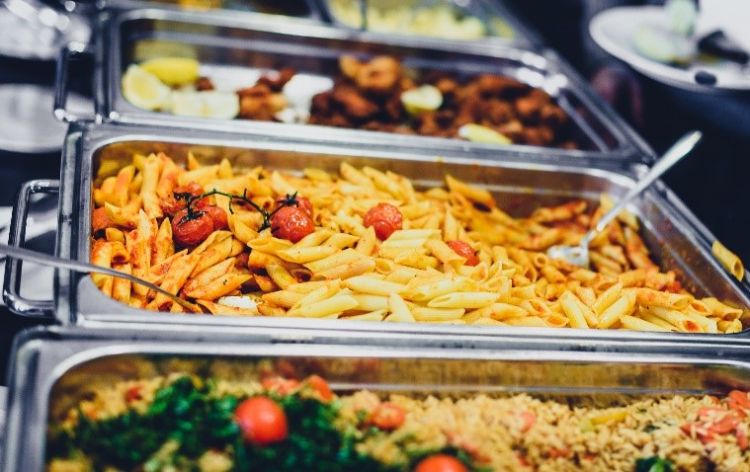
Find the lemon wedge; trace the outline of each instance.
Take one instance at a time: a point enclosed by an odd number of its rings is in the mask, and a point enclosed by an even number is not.
[[[136,65],[131,65],[127,70],[122,79],[122,90],[124,98],[133,105],[140,108],[150,110],[155,110],[163,107],[168,103],[171,91],[170,88],[163,84],[158,77],[144,70],[140,67]]]
[[[210,91],[198,92],[201,97],[203,104],[203,116],[211,118],[228,119],[235,118],[238,114],[240,109],[239,98],[234,92]]]
[[[193,83],[198,79],[200,66],[199,62],[195,59],[182,57],[162,57],[148,60],[140,64],[141,68],[157,77],[165,84],[171,86],[179,86]]]
[[[407,112],[412,115],[418,115],[427,112],[436,110],[443,104],[443,96],[439,89],[431,85],[422,85],[422,86],[406,91],[401,94],[401,100]]]
[[[469,124],[463,125],[458,131],[459,136],[470,141],[475,142],[489,144],[500,144],[505,145],[512,144],[512,142],[509,138],[498,132],[490,128],[470,122]]]
[[[174,115],[192,117],[204,117],[211,118],[230,119],[236,117],[239,112],[239,99],[237,95],[231,92],[209,91],[196,92],[191,90],[185,91],[175,91],[172,93],[171,106],[171,111]]]
[[[192,117],[202,117],[204,106],[199,93],[194,91],[173,91],[171,99],[171,111],[174,115]]]

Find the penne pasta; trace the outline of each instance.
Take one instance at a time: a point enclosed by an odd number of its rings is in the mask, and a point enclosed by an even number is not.
[[[91,262],[135,274],[187,299],[198,312],[236,316],[296,316],[313,318],[548,328],[588,328],[717,333],[742,331],[746,313],[715,298],[698,298],[686,291],[676,271],[661,270],[650,256],[634,215],[624,212],[590,243],[591,268],[582,268],[546,256],[547,249],[554,244],[576,244],[612,204],[605,194],[599,204],[575,199],[550,207],[538,207],[528,217],[518,217],[499,207],[488,190],[446,175],[444,188],[421,189],[408,179],[391,171],[341,163],[338,176],[310,167],[295,175],[258,166],[250,169],[233,168],[230,157],[202,162],[201,156],[188,154],[185,168],[164,153],[134,155],[132,162],[102,165],[93,192],[95,222],[91,248]],[[104,293],[129,306],[184,314],[182,307],[141,286],[95,274],[92,280]],[[740,276],[741,263],[717,241],[713,254],[736,276]]]

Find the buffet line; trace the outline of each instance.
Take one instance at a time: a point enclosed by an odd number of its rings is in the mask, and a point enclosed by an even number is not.
[[[655,162],[655,154],[568,65],[497,2],[400,2],[382,9],[351,1],[258,2],[258,11],[233,11],[233,2],[199,1],[175,5],[115,0],[96,13],[92,46],[65,48],[59,64],[55,115],[69,122],[59,181],[30,181],[22,187],[11,227],[10,245],[23,246],[28,204],[36,193],[58,194],[57,256],[132,274],[178,297],[181,301],[112,275],[56,270],[54,300],[33,300],[22,297],[22,261],[7,262],[3,297],[12,311],[53,324],[22,333],[14,344],[1,470],[420,470],[744,470],[748,463],[750,288],[741,262],[708,231],[661,181],[651,186],[589,243],[590,268],[547,256],[551,246],[576,244]],[[67,81],[79,53],[93,55],[96,118],[82,121],[66,110]],[[428,37],[441,24],[447,38]]]

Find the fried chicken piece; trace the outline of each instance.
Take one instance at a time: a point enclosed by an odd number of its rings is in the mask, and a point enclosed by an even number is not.
[[[507,101],[499,99],[492,99],[484,102],[482,106],[483,112],[482,114],[485,120],[497,125],[507,122],[514,118],[514,111],[512,106]]]
[[[402,121],[405,117],[405,111],[401,99],[400,93],[397,93],[390,96],[387,100],[384,105],[384,109],[389,118],[397,122]]]
[[[545,126],[533,127],[527,127],[522,131],[522,138],[525,143],[531,145],[544,146],[551,144],[554,139],[554,135],[551,129]]]
[[[326,91],[317,94],[313,96],[311,106],[311,118],[322,115],[326,116],[330,114],[333,105],[332,92],[330,91]]]
[[[272,92],[281,92],[283,88],[296,74],[296,70],[292,68],[286,67],[278,71],[273,78],[268,74],[264,74],[257,82],[257,85],[266,85]]]
[[[497,131],[510,139],[515,142],[519,141],[522,137],[522,133],[524,132],[524,128],[521,122],[515,119],[511,121],[502,125],[496,127]]]
[[[375,93],[386,93],[393,90],[401,77],[401,69],[399,61],[392,57],[388,56],[377,56],[361,66],[357,71],[354,80],[357,86],[365,91]]]
[[[278,93],[273,93],[268,85],[259,83],[251,87],[239,90],[237,93],[240,99],[240,110],[238,116],[244,119],[248,119],[268,121],[273,121],[276,113],[282,110],[287,106],[287,102],[284,96]]]
[[[197,91],[210,91],[215,89],[214,85],[209,77],[199,77],[195,83],[195,87]]]
[[[434,82],[434,86],[440,91],[443,96],[450,95],[454,94],[458,89],[460,85],[456,80],[447,77],[443,77]]]
[[[356,57],[349,55],[344,55],[339,58],[339,67],[342,74],[349,79],[354,80],[363,64]]]
[[[549,126],[558,127],[567,121],[567,116],[564,110],[563,110],[558,106],[552,103],[548,103],[541,108],[540,114],[540,118],[543,123]]]
[[[345,113],[350,117],[362,120],[374,115],[378,110],[377,106],[359,93],[354,87],[342,86],[334,89],[332,97],[335,102],[344,109]]]
[[[492,74],[482,74],[472,81],[476,84],[479,93],[485,95],[504,96],[511,92],[521,92],[528,89],[527,85],[515,79],[509,77]]]
[[[271,94],[271,89],[265,84],[257,83],[252,86],[237,90],[237,94],[240,98],[247,97],[263,98]]]

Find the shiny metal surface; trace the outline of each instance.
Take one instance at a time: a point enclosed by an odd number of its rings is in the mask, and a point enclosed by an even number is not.
[[[197,11],[204,15],[210,15],[218,17],[229,17],[240,18],[244,15],[265,15],[277,17],[304,18],[315,20],[323,19],[317,0],[104,0],[99,4],[103,8],[119,8],[126,9],[150,7],[167,9]]]
[[[488,189],[493,193],[503,209],[514,215],[525,215],[540,205],[561,203],[571,198],[581,198],[596,201],[601,192],[609,192],[616,199],[634,185],[634,177],[612,171],[589,169],[560,164],[542,164],[510,154],[497,154],[496,159],[468,158],[444,152],[440,157],[428,151],[422,152],[374,148],[359,148],[355,145],[324,145],[249,134],[218,133],[213,131],[142,127],[118,124],[94,125],[74,124],[64,154],[58,249],[60,257],[89,261],[91,198],[90,191],[100,164],[106,160],[110,169],[117,163],[129,163],[133,153],[165,152],[179,162],[191,152],[209,162],[226,158],[239,168],[262,165],[291,172],[299,171],[311,162],[324,170],[335,171],[344,159],[354,166],[367,165],[400,173],[414,180],[416,186],[440,186],[446,173]],[[708,335],[643,333],[623,331],[452,326],[428,324],[409,324],[273,317],[176,316],[134,309],[114,301],[98,291],[88,277],[80,277],[65,271],[57,271],[56,317],[60,323],[93,327],[138,325],[142,329],[167,328],[171,330],[205,329],[209,327],[245,327],[250,332],[263,328],[314,330],[330,329],[345,335],[383,333],[416,333],[433,336],[444,334],[490,336],[552,335],[560,338],[661,340],[666,339],[683,339],[695,342],[712,342],[718,338],[730,342],[741,339],[744,335]],[[710,294],[746,310],[750,308],[750,291],[747,284],[734,281],[710,255],[710,246],[713,238],[663,185],[657,183],[628,207],[641,218],[644,238],[653,256],[665,266],[677,271],[687,288],[699,294]]]
[[[750,365],[747,360],[749,344],[731,346],[660,343],[613,352],[607,347],[547,338],[530,338],[526,340],[494,340],[463,349],[440,345],[436,340],[377,336],[355,343],[345,338],[334,340],[330,334],[311,338],[308,344],[269,342],[279,334],[260,332],[240,338],[226,331],[207,340],[201,333],[173,333],[168,340],[154,333],[127,330],[83,332],[79,330],[53,328],[26,332],[16,340],[8,401],[8,415],[2,471],[35,471],[43,469],[46,424],[49,418],[55,418],[93,388],[119,381],[194,369],[205,375],[221,377],[229,372],[228,366],[251,370],[260,360],[281,361],[300,375],[315,373],[325,376],[336,391],[343,392],[361,388],[411,393],[448,392],[455,394],[482,392],[502,394],[512,392],[597,402],[634,395],[721,394],[735,388],[750,389]]]
[[[429,6],[446,4],[453,8],[462,15],[473,16],[481,20],[489,33],[485,38],[478,39],[477,41],[493,41],[538,49],[542,47],[542,39],[522,23],[500,0],[450,0],[446,2],[438,2],[426,0],[416,0],[404,2],[393,2],[400,6],[405,4],[415,8],[422,6]],[[336,26],[351,29],[357,29],[357,27],[346,23],[336,13],[331,0],[318,0],[324,16]],[[510,36],[504,36],[497,26],[492,24],[492,18],[500,18],[514,33]],[[361,0],[360,4],[367,10],[368,0]],[[388,32],[388,34],[403,34],[396,32]],[[376,0],[371,4],[379,4]],[[366,30],[367,26],[360,28]],[[360,13],[361,18],[365,16]]]
[[[5,264],[5,273],[3,285],[3,299],[8,308],[17,313],[21,313],[25,316],[39,318],[48,318],[54,315],[54,300],[42,300],[29,298],[21,294],[22,266],[22,261],[17,259],[8,259]],[[8,238],[8,245],[12,247],[20,247],[25,245],[27,226],[27,219],[29,211],[31,197],[36,194],[59,194],[59,181],[43,180],[35,180],[23,184],[19,190],[11,222]]]
[[[438,151],[477,153],[490,157],[500,149],[544,159],[551,155],[580,159],[583,164],[600,161],[606,165],[639,161],[654,154],[612,110],[599,99],[569,68],[550,53],[535,53],[527,50],[489,43],[457,43],[420,37],[391,36],[326,27],[309,21],[291,20],[222,18],[172,10],[142,9],[127,11],[113,10],[101,14],[98,23],[96,57],[102,68],[95,80],[97,108],[103,119],[118,122],[174,126],[242,132],[256,132],[277,137],[293,137],[328,143],[339,142],[356,143],[366,146],[387,144],[404,148],[426,148]],[[166,53],[195,57],[206,67],[240,70],[277,69],[287,66],[309,75],[332,77],[338,70],[338,57],[345,53],[367,55],[388,54],[400,57],[408,67],[434,69],[446,69],[464,75],[492,72],[505,74],[546,90],[571,117],[583,149],[570,151],[522,145],[498,146],[453,139],[401,135],[388,133],[308,125],[239,120],[225,120],[182,117],[138,109],[127,102],[122,95],[120,85],[122,74],[132,62]]]
[[[91,28],[86,18],[80,15],[68,14],[55,10],[36,0],[6,0],[0,3],[0,55],[33,60],[50,60],[54,59],[59,49],[70,41],[87,42],[91,35]]]
[[[66,134],[67,126],[58,122],[51,114],[53,102],[53,89],[41,86],[28,84],[1,84],[0,89],[0,150],[29,154],[54,152],[60,150]],[[70,101],[71,109],[78,113],[90,113],[93,108],[90,101],[76,94],[72,94]]]
[[[0,242],[0,253],[6,257],[18,261],[33,262],[42,265],[59,269],[69,270],[85,274],[103,274],[127,280],[135,284],[141,285],[167,297],[179,305],[192,311],[195,307],[184,299],[154,284],[136,276],[109,268],[99,266],[89,263],[66,259],[61,258],[38,251],[31,250],[12,245],[7,245]]]
[[[547,251],[548,256],[553,259],[561,259],[575,265],[589,268],[589,255],[588,246],[594,238],[605,230],[608,226],[629,204],[635,198],[650,186],[663,174],[691,152],[703,136],[700,131],[692,131],[680,138],[645,174],[641,175],[636,183],[614,206],[601,216],[595,226],[584,235],[577,246],[568,246],[560,245],[550,247]]]

